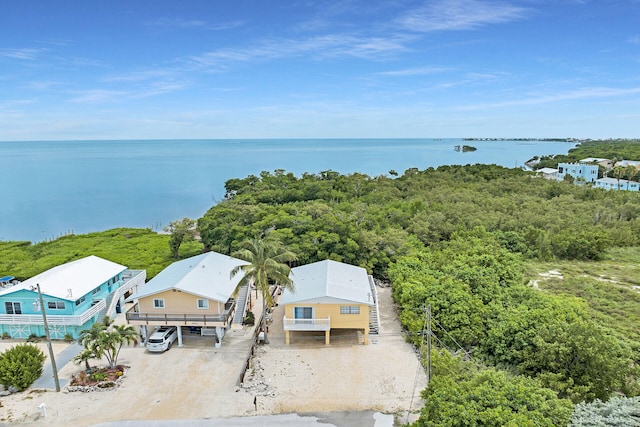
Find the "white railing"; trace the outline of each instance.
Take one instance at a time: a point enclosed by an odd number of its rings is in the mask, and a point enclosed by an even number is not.
[[[78,326],[82,325],[95,316],[99,312],[106,307],[106,301],[102,299],[97,302],[97,303],[81,314],[77,315],[57,315],[47,314],[47,320],[50,325],[65,325]],[[0,314],[0,324],[44,325],[42,314],[34,315],[12,315]]]
[[[378,329],[380,329],[381,328],[379,304],[378,301],[378,295],[373,276],[369,275],[368,277],[371,290],[373,295],[376,311],[376,321]]]
[[[123,274],[123,284],[114,292],[110,305],[106,313],[107,315],[112,316],[120,299],[125,293],[131,289],[136,286],[143,285],[146,279],[146,270],[126,270]]]
[[[300,331],[311,330],[330,330],[330,317],[326,318],[315,318],[311,319],[295,318],[287,318],[286,315],[283,319],[283,324],[284,330],[296,330]]]

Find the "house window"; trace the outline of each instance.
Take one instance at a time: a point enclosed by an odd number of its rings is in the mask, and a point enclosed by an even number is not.
[[[47,303],[48,309],[52,309],[63,310],[65,309],[65,303],[61,301],[50,301]]]
[[[360,306],[341,306],[340,309],[340,314],[360,314]]]
[[[5,307],[7,315],[8,314],[22,314],[21,306],[21,302],[5,302]]]
[[[101,286],[98,287],[92,291],[92,295],[94,295],[100,291],[101,290]]]
[[[164,299],[160,298],[153,300],[153,304],[154,308],[163,309],[165,308]]]
[[[75,301],[75,305],[77,306],[81,304],[85,301],[85,296],[84,296],[79,299]]]
[[[206,299],[198,299],[197,302],[197,307],[200,309],[208,309],[209,307],[209,301]]]
[[[313,317],[313,308],[311,307],[294,307],[294,318],[297,319],[312,319]]]

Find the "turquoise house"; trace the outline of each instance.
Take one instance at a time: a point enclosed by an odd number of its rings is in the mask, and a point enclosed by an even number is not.
[[[598,165],[582,163],[558,163],[558,169],[557,180],[562,181],[568,175],[573,177],[576,183],[594,183],[598,178]]]
[[[129,270],[124,266],[92,255],[55,267],[17,284],[4,284],[0,289],[0,334],[14,338],[27,338],[31,335],[45,336],[44,321],[36,285],[40,286],[51,339],[62,339],[69,335],[76,340],[82,330],[89,328],[95,323],[102,320],[106,315],[113,316],[124,304],[124,299],[146,280],[145,270]]]

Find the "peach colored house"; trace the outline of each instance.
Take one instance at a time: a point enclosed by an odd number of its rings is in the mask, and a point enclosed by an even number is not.
[[[243,275],[239,274],[230,279],[230,273],[234,267],[248,263],[239,259],[213,252],[206,253],[175,262],[166,268],[141,288],[139,292],[126,300],[135,302],[133,307],[126,312],[126,319],[129,324],[140,325],[142,334],[146,338],[149,333],[148,327],[163,326],[176,326],[178,331],[178,345],[182,346],[182,327],[199,327],[203,335],[210,334],[216,336],[216,347],[220,346],[225,332],[230,328],[237,306],[235,297],[237,285]]]
[[[372,278],[364,268],[330,260],[326,260],[293,268],[291,277],[295,285],[295,293],[285,291],[280,301],[285,311],[283,322],[286,345],[290,344],[291,332],[318,331],[325,331],[325,343],[329,345],[331,329],[353,329],[362,330],[367,345],[372,319],[377,318],[376,293]]]

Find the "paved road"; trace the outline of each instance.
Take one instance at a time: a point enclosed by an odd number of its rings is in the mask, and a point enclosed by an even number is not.
[[[55,389],[55,382],[53,376],[53,372],[48,353],[46,353],[47,359],[43,368],[43,372],[39,379],[35,381],[31,388],[38,388]],[[76,342],[74,342],[59,353],[56,357],[56,365],[58,372],[72,360],[83,348],[83,347]],[[60,386],[62,389],[70,380],[63,378],[59,378]]]
[[[218,419],[197,420],[129,421],[121,421],[98,424],[94,427],[127,427],[131,426],[142,427],[175,427],[179,426],[200,427],[225,427],[248,426],[273,427],[314,427],[321,426],[326,427],[330,426],[337,427],[394,427],[394,416],[371,411],[362,412],[338,412],[300,415],[296,414],[289,414],[268,416],[238,417]]]

